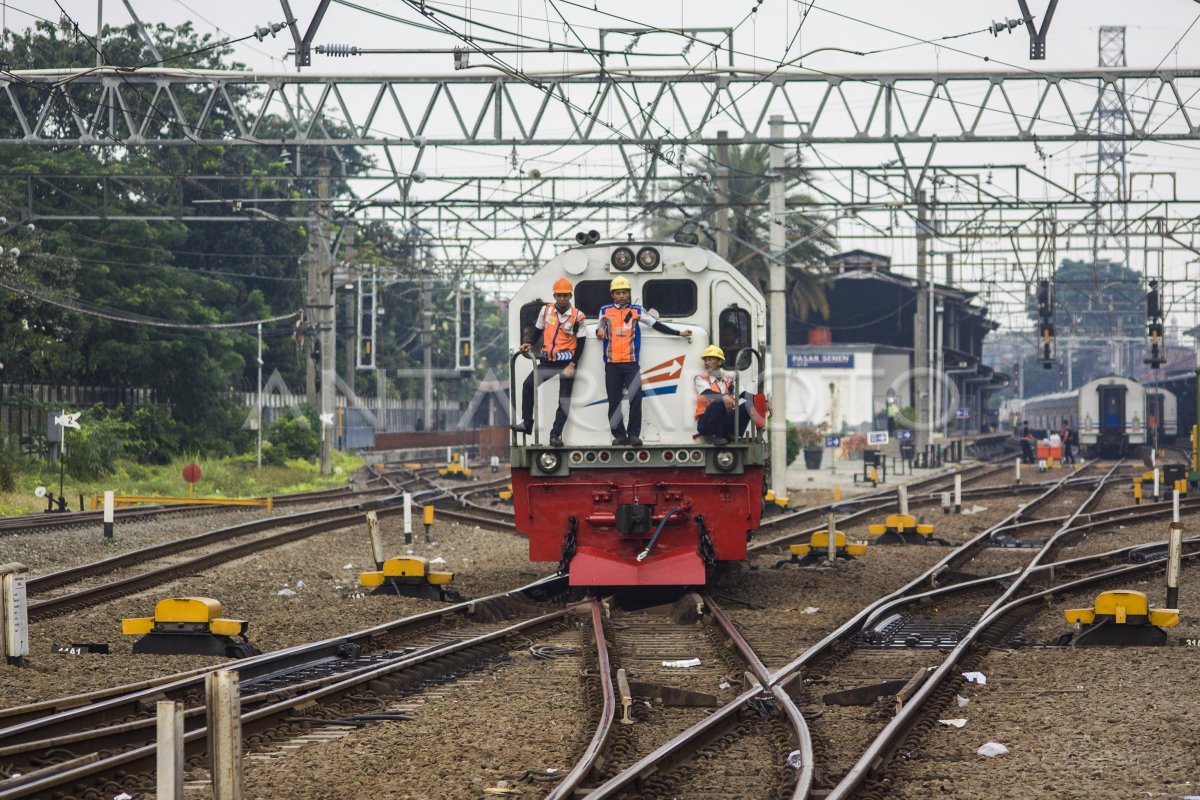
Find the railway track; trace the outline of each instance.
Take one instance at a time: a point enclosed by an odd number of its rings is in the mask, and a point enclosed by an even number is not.
[[[388,495],[352,506],[318,510],[248,522],[165,542],[56,572],[31,577],[26,585],[30,595],[29,620],[35,622],[121,597],[261,551],[348,526],[361,524],[364,512],[373,511],[382,518],[404,513],[397,491],[410,482],[391,482]],[[454,509],[439,510],[442,518],[462,523],[511,530],[514,526],[500,514],[485,515]],[[426,502],[456,503],[456,496],[436,486],[425,493],[434,496]],[[153,562],[164,562],[159,566],[121,577],[114,574]],[[36,598],[84,581],[93,584],[40,599]],[[180,557],[195,549],[205,551],[190,557]]]
[[[545,631],[566,621],[569,610],[559,602],[546,603],[545,598],[561,595],[564,581],[554,577],[540,580],[519,589],[439,609],[328,640],[235,661],[223,666],[240,672],[243,734],[260,745],[298,736],[316,725],[386,719],[392,712],[378,710],[378,698],[411,694],[433,683],[449,680],[502,657],[508,637]],[[6,764],[7,776],[0,776],[0,799],[87,795],[97,789],[152,789],[155,752],[154,702],[167,698],[185,702],[186,753],[198,757],[205,747],[204,676],[211,668],[45,703],[5,710],[0,718],[0,764]]]

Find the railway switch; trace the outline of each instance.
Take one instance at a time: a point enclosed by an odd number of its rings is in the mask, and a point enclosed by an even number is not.
[[[453,453],[449,461],[445,467],[438,470],[439,476],[449,478],[465,480],[469,479],[472,473],[470,469],[463,461],[458,453]]]
[[[876,544],[927,544],[931,542],[945,544],[944,540],[933,537],[934,528],[932,524],[920,523],[912,514],[893,514],[888,516],[883,524],[870,524],[867,529],[871,535],[877,536]]]
[[[791,557],[776,563],[773,567],[777,569],[789,564],[797,564],[801,566],[818,563],[827,559],[829,536],[828,531],[822,530],[812,533],[808,544],[794,544],[790,546]],[[864,555],[868,546],[866,542],[848,543],[842,531],[838,530],[834,535],[834,542],[837,558],[853,560],[858,556]]]
[[[1076,631],[1060,637],[1058,644],[1077,646],[1160,646],[1167,644],[1167,636],[1163,628],[1177,626],[1180,613],[1175,609],[1151,609],[1145,593],[1128,590],[1113,590],[1098,595],[1093,609],[1072,609],[1064,612],[1066,622],[1076,625]]]
[[[260,654],[246,637],[247,621],[220,617],[223,605],[216,599],[200,597],[165,598],[156,603],[154,617],[122,619],[122,635],[143,635],[133,646],[133,654],[183,654],[210,655],[237,658]]]
[[[360,573],[360,585],[373,589],[372,594],[392,594],[455,602],[462,600],[458,592],[449,587],[455,577],[453,572],[430,571],[427,558],[417,556],[407,556],[387,559],[380,570]]]

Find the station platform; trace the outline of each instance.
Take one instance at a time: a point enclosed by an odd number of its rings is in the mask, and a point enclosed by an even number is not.
[[[806,468],[803,453],[787,469],[787,482],[790,492],[806,492],[818,490],[832,491],[835,487],[840,488],[842,498],[873,492],[883,487],[892,487],[918,480],[953,469],[954,463],[944,463],[941,467],[929,469],[914,468],[910,471],[908,465],[904,463],[902,472],[898,445],[894,442],[880,448],[887,461],[888,468],[886,481],[881,481],[877,487],[862,479],[864,462],[861,458],[845,460],[840,450],[824,449],[820,469],[812,470]],[[977,463],[973,457],[964,456],[962,466]],[[951,439],[943,439],[937,442],[945,445]]]

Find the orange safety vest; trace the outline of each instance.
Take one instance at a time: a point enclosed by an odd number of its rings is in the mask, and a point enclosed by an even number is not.
[[[543,357],[548,361],[571,361],[574,357],[577,345],[577,332],[584,319],[584,314],[575,307],[571,307],[567,313],[565,321],[560,321],[558,311],[553,304],[547,304],[544,315],[543,342]]]
[[[733,384],[733,380],[727,377],[716,379],[707,374],[699,376],[706,381],[711,390],[723,394],[729,394],[732,390]],[[698,393],[696,400],[696,404],[694,414],[694,419],[699,419],[703,414],[710,403],[716,401]]]
[[[623,307],[608,305],[601,307],[599,315],[599,324],[607,328],[604,350],[604,361],[616,363],[637,363],[640,355],[640,328],[639,321],[643,311],[641,306],[630,304]]]

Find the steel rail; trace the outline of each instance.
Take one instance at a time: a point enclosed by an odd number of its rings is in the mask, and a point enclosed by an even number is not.
[[[243,735],[250,735],[280,723],[297,708],[313,703],[328,702],[348,694],[361,686],[387,677],[402,670],[422,665],[449,655],[490,644],[518,633],[558,621],[572,611],[563,609],[530,618],[491,632],[460,641],[449,647],[401,658],[335,683],[289,697],[276,703],[241,714]],[[53,792],[61,792],[81,781],[92,783],[110,776],[118,780],[130,773],[153,773],[157,751],[157,743],[152,743],[123,752],[102,757],[91,763],[44,775],[7,789],[0,785],[0,800],[49,796]],[[183,734],[187,755],[198,755],[205,750],[208,727],[199,727]]]
[[[807,723],[792,697],[780,687],[771,685],[769,671],[722,609],[706,592],[702,597],[711,614],[751,668],[760,685],[771,692],[780,708],[792,726],[801,762],[796,782],[793,787],[792,797],[796,800],[802,800],[810,793],[815,770],[815,760],[811,735]]]
[[[927,679],[925,683],[910,699],[910,703],[900,710],[876,737],[850,771],[827,797],[834,800],[849,797],[869,776],[887,763],[924,710],[921,706],[949,676],[965,655],[974,650],[980,637],[997,622],[1021,606],[1039,599],[1092,586],[1097,583],[1157,568],[1159,563],[1151,561],[1127,566],[1070,581],[1016,598],[1007,592],[985,615],[959,642]],[[1200,551],[1184,554],[1183,561],[1190,562],[1200,559]],[[1026,577],[1031,573],[1028,569],[1022,572],[1021,577]]]
[[[594,770],[605,750],[611,737],[616,708],[616,701],[606,637],[603,628],[603,614],[599,601],[593,597],[589,602],[594,641],[596,648],[598,676],[600,680],[603,702],[600,718],[592,737],[583,754],[569,773],[548,794],[545,800],[566,800],[574,795],[577,788]]]
[[[145,714],[153,700],[203,692],[205,674],[217,669],[237,669],[245,682],[324,661],[344,653],[349,645],[365,645],[385,637],[394,637],[414,633],[432,624],[442,624],[471,614],[481,606],[498,605],[539,592],[559,592],[566,582],[559,576],[548,576],[516,589],[427,611],[347,634],[155,679],[5,710],[9,726],[0,729],[0,759],[29,750],[28,743],[68,736],[82,727],[92,727]]]

